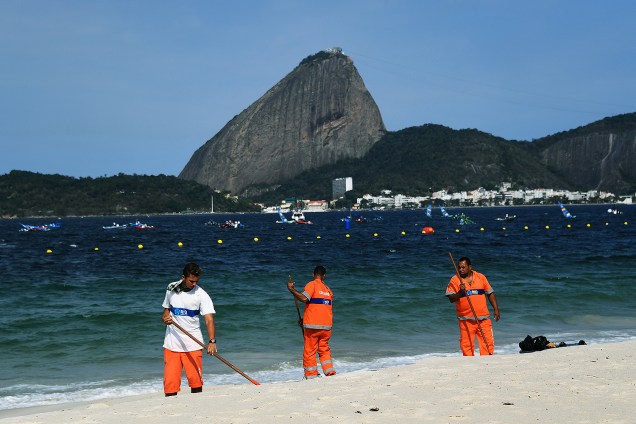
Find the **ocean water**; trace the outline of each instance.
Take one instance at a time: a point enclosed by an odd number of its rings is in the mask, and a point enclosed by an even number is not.
[[[463,212],[477,224],[462,225],[455,219],[441,217],[438,210],[428,219],[423,210],[407,211],[364,212],[367,223],[354,223],[346,230],[342,212],[305,214],[315,225],[276,225],[276,214],[259,214],[66,218],[58,220],[62,228],[40,233],[19,233],[20,224],[48,224],[51,219],[0,220],[0,410],[116,397],[162,391],[162,345],[165,328],[160,317],[166,284],[179,278],[185,262],[197,261],[204,270],[200,283],[215,300],[219,354],[261,384],[302,379],[302,340],[293,299],[285,287],[290,274],[300,289],[311,277],[317,263],[327,267],[327,283],[334,292],[334,328],[331,347],[338,373],[410,363],[429,356],[459,356],[457,325],[453,306],[443,294],[454,269],[448,254],[471,257],[475,269],[487,275],[496,293],[502,318],[494,324],[496,354],[517,354],[518,344],[526,335],[545,335],[550,341],[607,343],[636,338],[636,298],[630,294],[636,282],[636,206],[618,206],[623,215],[609,215],[606,206],[567,206],[576,219],[565,219],[556,206],[447,209],[451,214]],[[212,356],[204,358],[204,384],[252,384]],[[101,226],[138,220],[156,226],[150,230],[104,230]],[[209,221],[241,220],[243,228],[223,229],[203,224]],[[515,221],[496,221],[506,213],[518,215]],[[434,234],[421,234],[424,226],[434,227]]]

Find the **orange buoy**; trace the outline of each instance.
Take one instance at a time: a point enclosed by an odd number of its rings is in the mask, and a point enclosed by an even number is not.
[[[433,234],[435,231],[433,227],[427,227],[429,226],[422,228],[422,233],[425,234]]]

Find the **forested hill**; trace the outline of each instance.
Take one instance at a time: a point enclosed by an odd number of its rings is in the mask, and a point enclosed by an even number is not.
[[[250,187],[244,193],[262,201],[295,196],[305,198],[329,198],[332,178],[352,177],[354,184],[353,197],[386,189],[409,195],[426,195],[438,190],[459,191],[480,188],[494,188],[502,182],[511,182],[514,187],[609,191],[615,194],[629,194],[636,191],[636,112],[608,118],[571,130],[559,133],[530,142],[511,141],[474,129],[457,130],[439,125],[429,124],[386,133],[363,158],[355,160],[346,160],[303,173],[272,191],[262,187]]]
[[[217,193],[208,187],[195,182],[183,180],[173,176],[118,175],[110,177],[90,178],[76,178],[59,175],[50,175],[21,171],[12,171],[8,174],[0,175],[0,217],[48,216],[121,215],[210,211],[213,195],[215,212],[256,211],[260,209],[244,199],[233,198],[226,193]]]

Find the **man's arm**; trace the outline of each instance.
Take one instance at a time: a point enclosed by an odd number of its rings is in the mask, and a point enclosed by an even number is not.
[[[310,301],[307,297],[297,290],[295,289],[294,284],[291,280],[287,284],[288,289],[292,294],[295,298],[301,301],[306,304]]]
[[[500,314],[496,299],[494,292],[493,292],[489,294],[488,295],[488,299],[493,308],[493,311],[496,322],[500,320]]]
[[[447,297],[451,303],[454,303],[461,298],[466,296],[465,284],[460,279],[460,284],[458,292],[452,294],[448,294]]]
[[[214,314],[205,314],[203,316],[207,330],[209,340],[215,340],[215,331]],[[207,354],[213,355],[217,350],[217,346],[216,341],[213,343],[207,343]]]
[[[167,325],[171,325],[173,321],[172,322],[172,317],[170,313],[170,309],[166,308],[164,308],[164,313],[163,311],[162,318],[163,322]]]

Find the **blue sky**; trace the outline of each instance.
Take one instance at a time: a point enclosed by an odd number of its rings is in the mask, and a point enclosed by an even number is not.
[[[117,174],[178,175],[196,149],[287,74],[305,57],[338,45],[351,58],[380,109],[387,128],[393,131],[430,122],[457,129],[474,128],[508,139],[529,140],[584,125],[608,116],[636,111],[636,2],[629,0],[606,1],[578,0],[491,1],[367,0],[280,1],[0,0],[0,175],[15,169],[82,177],[108,176]]]

